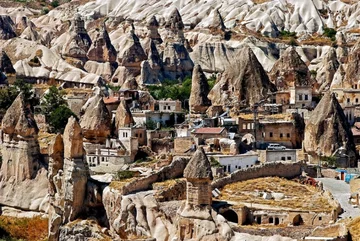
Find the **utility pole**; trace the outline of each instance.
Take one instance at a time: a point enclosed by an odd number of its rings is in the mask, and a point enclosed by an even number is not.
[[[256,136],[257,128],[257,113],[258,103],[254,103],[253,108],[254,124],[254,130],[253,137],[254,135],[253,149],[256,149],[256,145],[257,137],[256,138],[257,134]]]
[[[319,157],[318,161],[317,174],[317,178],[321,178],[321,155],[322,155],[320,147],[317,148],[318,159]]]

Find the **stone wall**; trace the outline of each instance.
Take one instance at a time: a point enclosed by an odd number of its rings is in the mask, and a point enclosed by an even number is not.
[[[180,138],[175,138],[174,143],[174,152],[177,153],[184,153],[191,148],[192,145],[194,141],[192,137],[178,137]]]
[[[274,162],[272,163],[265,163],[265,164],[238,170],[230,175],[223,178],[217,179],[212,182],[212,188],[220,188],[228,184],[241,181],[263,177],[274,176],[282,177],[287,178],[293,178],[300,175],[302,171],[302,163],[298,162]]]
[[[190,159],[188,158],[175,158],[172,163],[168,166],[162,168],[157,172],[146,177],[144,177],[140,178],[128,183],[122,187],[121,191],[120,191],[122,195],[126,195],[128,194],[146,190],[151,189],[152,184],[156,182],[161,182],[170,179],[178,178],[183,176],[183,171],[185,168]]]

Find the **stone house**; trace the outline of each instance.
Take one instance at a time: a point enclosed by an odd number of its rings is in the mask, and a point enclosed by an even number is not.
[[[284,161],[296,161],[297,159],[296,149],[288,149],[286,150],[266,150],[266,157],[265,161],[267,162]]]
[[[248,153],[237,155],[216,155],[210,156],[219,162],[223,168],[224,172],[231,173],[237,170],[255,166],[259,163],[258,156],[259,155],[255,152]]]
[[[204,140],[212,138],[226,138],[228,135],[226,128],[222,127],[201,127],[203,128],[194,129],[196,130],[192,131],[192,135],[196,138]]]
[[[303,130],[300,129],[302,128],[298,128],[296,120],[290,116],[285,114],[283,118],[271,118],[271,115],[260,118],[257,122],[256,134],[255,138],[259,146],[264,146],[268,143],[277,143],[285,146],[288,148],[301,148]],[[239,134],[244,135],[248,133],[254,134],[254,120],[251,118],[246,118],[238,117],[238,124]]]
[[[182,112],[181,101],[177,100],[174,100],[169,99],[165,100],[161,100],[157,101],[158,109],[159,111],[164,112]]]
[[[312,106],[312,86],[298,86],[290,88],[290,104],[292,107],[293,108],[311,108]]]

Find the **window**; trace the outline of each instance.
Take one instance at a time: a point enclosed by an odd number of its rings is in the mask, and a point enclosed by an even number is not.
[[[323,220],[322,219],[321,215],[319,218],[319,221]]]
[[[270,137],[273,137],[273,133],[271,132],[269,133]]]
[[[357,99],[356,97],[355,102],[358,103],[358,98]]]
[[[166,110],[166,106],[163,106],[163,109]]]
[[[168,106],[168,110],[172,109],[170,108],[172,107]]]
[[[247,129],[246,126],[246,124],[243,124],[242,127],[243,130]]]
[[[287,160],[291,160],[291,157],[289,156],[288,155]]]
[[[273,223],[273,218],[271,216],[269,219],[269,223]]]
[[[347,103],[350,103],[350,98],[347,98]]]
[[[305,100],[308,100],[308,95],[306,95],[304,96]]]
[[[283,134],[281,132],[280,134],[280,138],[283,138]]]
[[[139,137],[142,138],[142,133],[141,134],[140,132]]]
[[[236,164],[235,166],[236,170],[238,167]]]
[[[290,138],[290,133],[287,133],[287,138]]]
[[[281,157],[281,160],[284,161],[286,160],[285,157]]]
[[[246,165],[247,168],[250,166]]]
[[[299,95],[299,101],[302,101],[302,95]]]
[[[136,132],[135,137],[138,137],[138,134]]]
[[[265,132],[262,132],[262,137],[265,138]]]

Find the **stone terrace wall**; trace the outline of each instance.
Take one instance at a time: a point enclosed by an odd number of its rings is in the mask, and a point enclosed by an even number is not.
[[[265,164],[243,169],[238,170],[234,172],[230,175],[223,178],[217,179],[212,182],[212,188],[220,188],[228,184],[241,181],[245,181],[245,180],[258,178],[262,177],[275,176],[287,178],[293,178],[300,175],[302,172],[302,163],[298,162],[272,162],[270,163],[265,163]]]
[[[125,185],[122,189],[122,195],[126,195],[128,194],[146,190],[151,189],[152,184],[156,182],[161,182],[170,179],[178,178],[183,176],[183,171],[185,168],[190,159],[191,158],[180,157],[179,158],[175,158],[172,163],[168,166],[162,168],[157,172],[146,177],[140,178],[133,181]]]

